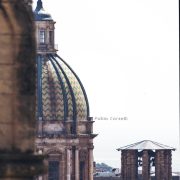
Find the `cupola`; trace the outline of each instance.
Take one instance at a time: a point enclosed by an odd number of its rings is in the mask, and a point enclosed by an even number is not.
[[[48,53],[54,53],[56,52],[58,48],[57,47],[54,43],[54,25],[55,23],[52,18],[51,15],[44,10],[42,1],[40,0],[38,0],[37,3],[36,10],[35,8],[34,15],[35,19],[37,43],[37,53],[41,54]]]

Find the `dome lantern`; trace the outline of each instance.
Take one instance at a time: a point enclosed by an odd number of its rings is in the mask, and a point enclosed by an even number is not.
[[[40,54],[50,53],[54,53],[57,51],[57,47],[54,43],[54,25],[55,23],[52,18],[51,15],[44,10],[42,1],[40,0],[38,0],[36,8],[34,12],[36,28],[37,46],[37,53]]]

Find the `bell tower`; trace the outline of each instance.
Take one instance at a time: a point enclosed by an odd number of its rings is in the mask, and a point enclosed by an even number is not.
[[[35,13],[35,18],[36,32],[37,54],[41,54],[56,53],[57,49],[57,46],[55,46],[54,42],[54,31],[55,27],[54,26],[56,22],[52,19],[51,15],[44,10],[43,5],[41,0],[38,0],[37,2],[37,6],[34,13]]]

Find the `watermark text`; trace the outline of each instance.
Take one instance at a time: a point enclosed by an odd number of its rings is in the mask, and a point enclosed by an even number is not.
[[[97,117],[97,116],[92,119],[96,120],[100,120],[105,121],[111,120],[109,121],[124,121],[128,120],[128,117],[124,116],[124,117],[113,116],[107,117],[103,116]]]

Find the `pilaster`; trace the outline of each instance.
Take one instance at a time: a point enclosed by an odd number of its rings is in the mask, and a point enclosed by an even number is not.
[[[79,159],[79,150],[77,147],[75,150],[75,180],[79,180],[79,166],[80,168]]]
[[[89,168],[88,166],[89,172],[89,180],[93,180],[93,167],[94,169],[93,164],[93,148],[89,148],[88,150],[89,160],[88,158],[89,162]]]
[[[66,151],[66,165],[67,163],[66,170],[66,180],[71,180],[71,159],[72,149],[68,148]]]

